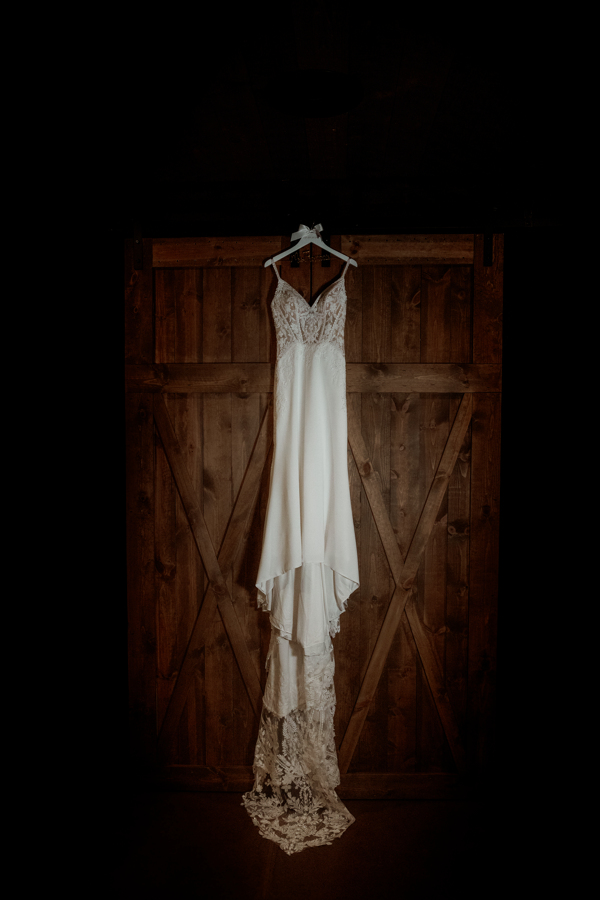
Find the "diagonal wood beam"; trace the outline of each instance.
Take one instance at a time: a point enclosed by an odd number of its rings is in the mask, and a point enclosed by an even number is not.
[[[155,423],[167,457],[196,545],[209,579],[209,583],[180,666],[177,679],[159,732],[159,750],[165,751],[173,737],[204,645],[208,626],[218,608],[255,715],[259,718],[262,702],[262,693],[259,678],[248,650],[223,574],[231,568],[254,508],[266,459],[268,455],[267,426],[270,404],[266,411],[223,540],[218,559],[216,555],[188,473],[186,462],[162,397],[157,395],[154,399]]]
[[[342,774],[347,772],[385,665],[395,634],[412,592],[412,585],[450,478],[472,414],[472,395],[464,394],[444,450],[426,499],[405,560],[402,559],[372,465],[368,459],[360,427],[349,409],[349,441],[382,541],[396,585],[369,663],[339,751],[340,770]],[[450,748],[459,772],[463,766],[464,755],[449,698],[444,685],[443,671],[431,640],[411,603],[407,617]],[[394,548],[391,543],[390,533],[393,537]]]
[[[381,490],[380,477],[369,458],[360,425],[350,404],[348,404],[348,439],[351,449],[371,510],[395,582],[398,583],[404,564],[403,558],[392,526],[390,521]]]
[[[417,612],[414,593],[405,604],[404,614],[407,619],[416,645],[438,714],[459,774],[463,772],[465,767],[465,755],[464,746],[457,723],[456,717],[445,684],[443,667],[429,632]]]

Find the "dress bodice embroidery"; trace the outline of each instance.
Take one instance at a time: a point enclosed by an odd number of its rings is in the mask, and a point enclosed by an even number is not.
[[[345,388],[345,351],[344,340],[347,300],[345,285],[345,274],[349,263],[347,262],[342,274],[332,285],[321,293],[311,307],[298,291],[281,277],[275,265],[273,264],[278,280],[278,284],[271,305],[276,331],[277,347],[277,358],[275,376],[275,393],[276,409],[280,410],[284,401],[285,389],[293,375],[294,361],[288,356],[294,348],[305,356],[307,364],[311,363],[316,352],[325,356],[332,380],[340,389],[340,408],[346,409]]]
[[[308,344],[329,343],[344,356],[344,335],[346,312],[346,295],[344,274],[331,287],[322,292],[311,307],[298,291],[280,277],[277,271],[279,282],[271,305],[277,335],[277,360],[281,359],[294,343]]]

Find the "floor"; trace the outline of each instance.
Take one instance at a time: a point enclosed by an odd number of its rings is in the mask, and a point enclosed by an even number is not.
[[[518,862],[518,849],[507,833],[500,799],[457,801],[345,801],[356,822],[330,846],[310,848],[289,857],[275,844],[261,837],[241,804],[241,794],[142,792],[127,795],[116,810],[117,827],[106,849],[110,865],[109,897],[148,900],[178,898],[242,898],[246,900],[329,900],[361,898],[414,900],[507,896],[507,844],[511,842],[511,870]]]

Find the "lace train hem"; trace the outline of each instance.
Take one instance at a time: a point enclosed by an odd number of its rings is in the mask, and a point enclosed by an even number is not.
[[[329,844],[355,821],[335,792],[340,780],[334,734],[335,691],[333,682],[334,658],[332,650],[320,657],[303,656],[290,642],[274,637],[272,644],[273,656],[264,698],[254,759],[255,780],[253,790],[243,795],[243,804],[263,837],[275,841],[289,855],[310,847]],[[300,665],[295,678],[284,677],[296,659]],[[282,689],[288,683],[287,691]]]
[[[318,801],[304,807],[292,805],[293,798],[283,792],[272,789],[270,785],[265,785],[261,791],[254,790],[243,795],[243,803],[261,836],[277,843],[286,854],[291,855],[309,847],[330,845],[335,838],[340,837],[355,820],[334,792],[330,791]]]

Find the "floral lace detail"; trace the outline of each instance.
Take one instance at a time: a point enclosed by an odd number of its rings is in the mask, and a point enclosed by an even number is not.
[[[323,292],[312,308],[291,285],[280,279],[271,306],[275,325],[277,341],[277,360],[281,359],[294,343],[307,344],[327,343],[334,344],[344,357],[344,336],[346,313],[346,298],[345,283],[343,277],[331,287]]]
[[[346,409],[345,387],[346,383],[344,337],[347,301],[344,276],[323,292],[311,308],[299,292],[281,278],[275,268],[279,282],[271,305],[277,337],[277,360],[275,372],[275,395],[276,413],[280,411],[288,394],[287,389],[293,377],[297,352],[303,353],[307,363],[311,363],[316,355],[325,356],[334,384],[340,389],[342,409]]]
[[[340,780],[334,737],[333,720],[335,704],[333,651],[318,657],[304,657],[305,704],[284,716],[279,716],[263,704],[254,761],[255,788],[243,796],[243,803],[263,837],[275,841],[289,856],[308,847],[329,844],[343,833],[355,820],[334,792]]]

